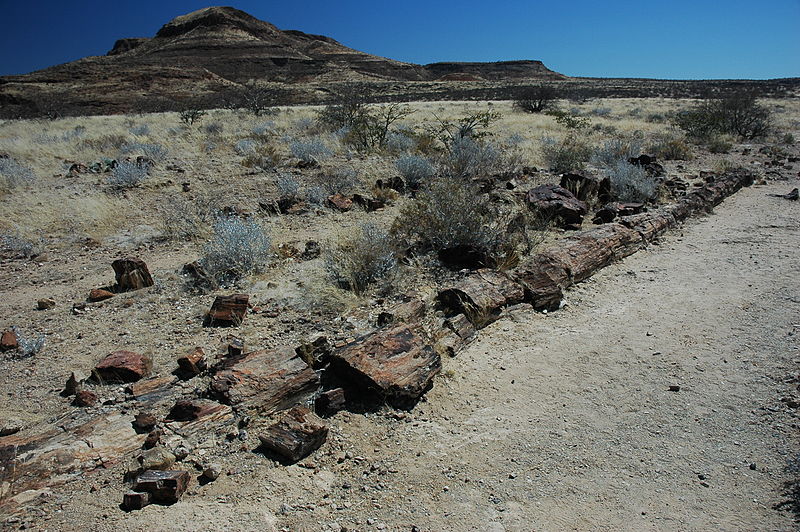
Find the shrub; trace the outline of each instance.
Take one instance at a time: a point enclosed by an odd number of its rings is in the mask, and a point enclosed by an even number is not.
[[[36,176],[30,168],[9,157],[10,158],[0,158],[0,192],[9,190],[16,187],[31,184],[36,180]]]
[[[202,129],[206,134],[211,135],[218,135],[222,133],[224,129],[223,125],[218,122],[213,122],[202,126]]]
[[[429,160],[423,157],[414,155],[404,155],[397,159],[395,166],[405,181],[411,188],[415,188],[434,177],[436,173],[436,170]]]
[[[273,169],[280,163],[281,157],[276,148],[271,145],[261,145],[253,148],[247,152],[241,163],[244,167],[258,169],[264,171],[268,171]]]
[[[123,161],[113,168],[108,178],[108,183],[113,186],[120,188],[130,188],[139,186],[148,176],[147,165],[139,165],[134,162]]]
[[[450,146],[454,140],[468,137],[474,139],[480,139],[490,135],[489,127],[503,116],[499,113],[492,110],[475,112],[462,117],[455,121],[447,120],[443,120],[437,117],[438,125],[436,135],[445,147]]]
[[[352,123],[343,126],[344,130],[343,141],[360,151],[373,151],[386,148],[391,125],[409,116],[413,111],[408,108],[396,103],[391,103],[373,108],[365,107],[359,115],[355,117]]]
[[[408,152],[413,149],[415,144],[414,140],[403,132],[393,131],[394,132],[389,132],[386,138],[386,149],[392,153],[403,153]]]
[[[180,112],[179,117],[182,122],[187,125],[192,125],[208,113],[200,109],[188,109]]]
[[[579,116],[579,110],[563,111],[557,109],[547,113],[554,117],[555,121],[562,126],[572,130],[578,130],[586,128],[590,125],[590,118]]]
[[[637,157],[641,154],[642,142],[638,139],[624,140],[619,138],[615,138],[604,142],[603,146],[595,149],[591,157],[591,162],[598,166],[607,167],[615,165],[620,159],[627,160],[633,157]]]
[[[653,200],[657,196],[658,188],[658,184],[653,177],[648,176],[644,168],[640,166],[630,164],[627,160],[621,159],[607,170],[611,184],[612,194],[619,200],[625,202],[645,202]]]
[[[261,138],[269,137],[275,134],[276,125],[274,121],[268,121],[257,125],[253,128],[252,133],[254,137]]]
[[[36,243],[18,234],[7,233],[0,235],[0,249],[3,253],[11,256],[11,258],[30,258],[39,254]]]
[[[234,146],[234,151],[239,155],[246,155],[251,153],[255,153],[256,149],[258,145],[257,142],[251,139],[240,139]]]
[[[659,159],[668,160],[690,160],[692,157],[692,151],[690,145],[683,138],[668,136],[662,136],[657,138],[648,146],[648,152]]]
[[[295,141],[290,144],[290,149],[293,155],[305,163],[318,163],[330,157],[332,154],[331,150],[318,138],[312,138],[304,141]]]
[[[390,281],[397,269],[398,263],[393,244],[389,235],[386,231],[371,223],[362,224],[354,233],[347,236],[337,245],[326,253],[325,260],[326,268],[332,278],[339,286],[357,293],[362,293],[371,285],[379,281]]]
[[[793,134],[791,133],[785,133],[781,139],[781,143],[789,145],[795,143],[795,138]]]
[[[291,174],[285,173],[280,173],[277,179],[276,183],[279,197],[283,199],[296,199],[299,193],[300,186],[298,182]]]
[[[357,172],[355,169],[346,167],[338,167],[329,172],[319,174],[316,178],[317,185],[322,188],[327,195],[340,194],[347,194],[351,193],[362,184]]]
[[[592,152],[589,146],[572,135],[570,135],[559,141],[550,137],[543,137],[541,141],[541,152],[546,166],[552,171],[558,173],[562,173],[580,170],[584,164],[590,157]]]
[[[326,193],[325,189],[320,186],[312,186],[307,190],[306,195],[308,202],[314,205],[324,205],[325,202],[329,194]]]
[[[544,111],[553,105],[558,96],[557,91],[553,87],[542,85],[524,89],[514,102],[515,108],[524,112],[533,113],[539,113]]]
[[[273,93],[267,85],[252,80],[223,95],[223,105],[228,108],[233,109],[244,109],[257,116],[268,114],[271,110],[274,98]]]
[[[472,177],[494,173],[501,161],[501,155],[498,149],[491,143],[476,140],[470,136],[455,136],[452,140],[449,153],[444,160],[444,164],[448,172],[455,177]]]
[[[146,124],[142,124],[142,125],[131,127],[129,130],[130,133],[135,136],[147,136],[150,132],[149,126]]]
[[[318,114],[318,121],[332,131],[335,131],[345,127],[350,128],[363,119],[368,113],[367,107],[368,93],[364,88],[357,85],[349,85],[340,92],[334,94],[332,103],[325,106]]]
[[[271,241],[262,227],[256,222],[240,220],[238,217],[219,218],[214,225],[214,235],[204,248],[204,254],[200,261],[205,270],[217,280],[223,286],[237,283],[246,276],[263,270],[268,261]]]
[[[747,140],[763,137],[769,132],[771,125],[770,110],[756,103],[755,95],[747,93],[735,93],[724,98],[706,101],[691,109],[680,112],[675,118],[676,125],[685,130],[690,137],[701,140],[706,139],[716,134],[732,134]]]
[[[598,107],[594,108],[590,111],[592,115],[599,117],[606,117],[610,116],[612,112],[612,108],[602,107]]]
[[[729,140],[724,137],[719,135],[715,135],[708,139],[706,143],[706,146],[709,152],[716,154],[722,154],[727,153],[733,148],[733,144]]]
[[[187,200],[180,197],[171,197],[167,201],[161,217],[162,232],[167,240],[186,242],[194,240],[207,236],[209,224],[213,220],[214,210],[209,199],[205,197],[198,197],[191,200]]]
[[[160,162],[166,159],[169,152],[166,148],[159,144],[155,144],[134,142],[126,142],[119,150],[124,154],[139,153],[155,162]]]

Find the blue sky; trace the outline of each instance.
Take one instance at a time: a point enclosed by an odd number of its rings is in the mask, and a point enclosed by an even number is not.
[[[352,48],[395,59],[418,63],[442,61],[488,61],[539,58],[551,69],[573,76],[612,77],[649,77],[679,79],[800,77],[800,0],[720,1],[701,0],[623,1],[465,1],[443,2],[411,0],[390,2],[353,0],[303,1],[243,0],[231,5],[279,27],[327,35]],[[23,73],[87,56],[105,54],[119,37],[151,36],[171,18],[212,4],[194,1],[0,0],[0,75]]]

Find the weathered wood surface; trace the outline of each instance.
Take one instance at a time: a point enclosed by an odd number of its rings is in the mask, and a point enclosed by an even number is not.
[[[314,370],[292,349],[284,348],[275,350],[261,350],[226,358],[212,369],[214,373],[209,388],[210,394],[225,404],[243,406],[254,409],[264,414],[287,408],[306,400],[316,392],[320,384],[319,378]]]
[[[205,317],[204,326],[209,327],[238,327],[243,321],[247,311],[249,303],[249,295],[245,294],[233,294],[228,296],[217,296]]]
[[[137,258],[124,258],[112,261],[112,267],[115,273],[116,284],[114,290],[118,292],[123,292],[136,290],[151,286],[153,286],[154,282],[145,262]]]
[[[519,303],[525,299],[525,292],[523,287],[503,273],[495,270],[481,269],[469,275],[452,286],[444,289],[439,292],[437,299],[441,307],[450,315],[465,314],[476,327],[480,328],[497,319],[503,307]]]
[[[136,480],[133,487],[134,491],[149,493],[153,502],[164,504],[172,504],[176,503],[187,489],[191,476],[187,471],[181,470],[157,471],[159,470],[148,470],[141,474]]]
[[[282,415],[278,422],[268,427],[259,437],[261,443],[265,448],[277,453],[287,460],[293,463],[298,461],[307,456],[320,447],[325,442],[328,432],[328,427],[327,423],[307,408],[299,406],[289,410]]]
[[[430,387],[435,376],[441,369],[441,358],[422,336],[407,325],[403,324],[387,329],[382,329],[347,345],[335,351],[332,356],[332,369],[357,386],[376,392],[389,403],[401,407],[407,407],[415,404]]]

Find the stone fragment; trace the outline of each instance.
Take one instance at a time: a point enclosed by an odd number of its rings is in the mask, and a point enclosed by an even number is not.
[[[298,356],[302,358],[308,365],[315,369],[323,367],[328,361],[333,348],[325,336],[319,336],[308,342],[300,344],[295,350]]]
[[[150,413],[140,413],[135,415],[132,425],[134,429],[138,433],[148,433],[152,431],[158,422],[157,417]]]
[[[219,288],[218,282],[204,268],[198,261],[193,261],[195,262],[185,264],[183,267],[182,272],[188,279],[189,284],[195,289],[201,292],[210,292]]]
[[[243,353],[245,345],[243,339],[232,335],[228,335],[225,340],[225,352],[226,356],[231,357],[239,356]]]
[[[543,310],[552,311],[558,309],[563,299],[563,289],[571,284],[568,264],[557,257],[544,252],[536,255],[525,261],[508,274],[525,288],[525,300],[531,304],[536,310]]]
[[[92,302],[100,302],[112,298],[115,294],[107,290],[103,289],[96,288],[91,290],[87,298],[87,301]]]
[[[175,463],[175,455],[162,446],[155,446],[146,450],[140,455],[138,459],[142,469],[145,471],[152,470],[169,470]]]
[[[435,376],[441,369],[441,358],[422,336],[403,323],[392,328],[380,330],[354,341],[335,351],[332,356],[332,370],[342,378],[361,389],[377,393],[381,399],[401,408],[413,406],[430,387]]]
[[[98,395],[92,391],[86,390],[80,390],[75,394],[75,398],[73,402],[74,405],[80,407],[90,407],[95,406],[98,400]]]
[[[420,299],[413,299],[410,301],[400,303],[380,313],[377,318],[377,325],[380,327],[394,323],[413,323],[418,321],[424,316],[426,309],[425,302]]]
[[[247,294],[235,294],[227,296],[217,296],[205,318],[204,327],[238,327],[242,322],[248,309],[249,297]]]
[[[21,421],[17,419],[6,419],[0,422],[0,437],[10,436],[22,430],[23,426]]]
[[[278,422],[270,426],[259,437],[263,447],[276,453],[293,463],[309,455],[323,444],[328,434],[328,427],[325,421],[303,406],[296,406],[285,413]]]
[[[149,271],[144,261],[137,258],[123,258],[112,261],[112,267],[115,273],[116,284],[115,291],[122,292],[137,290],[147,287],[152,286],[154,283]]]
[[[163,435],[163,431],[159,429],[154,429],[149,432],[146,437],[143,443],[143,448],[148,449],[152,449],[161,442],[161,438]]]
[[[188,486],[191,477],[187,471],[176,470],[160,471],[151,470],[143,472],[136,480],[134,486],[135,491],[150,493],[153,502],[167,505],[176,503],[183,494]]]
[[[4,352],[16,349],[18,348],[18,342],[16,334],[13,330],[5,330],[0,337],[0,351]]]
[[[167,421],[193,421],[201,418],[215,411],[221,406],[214,401],[201,399],[187,400],[189,399],[181,399],[176,402],[166,417]]]
[[[337,193],[332,195],[327,198],[328,205],[332,208],[342,212],[346,212],[351,210],[353,206],[353,200],[342,194]]]
[[[192,352],[182,356],[177,359],[179,369],[179,373],[182,373],[184,377],[189,378],[196,376],[206,370],[207,364],[204,352],[201,347],[196,347]]]
[[[537,213],[546,220],[553,220],[555,224],[562,228],[575,230],[580,229],[584,216],[588,211],[588,205],[574,196],[569,190],[557,185],[551,184],[547,185],[541,185],[530,190],[525,197],[529,209]]]
[[[150,358],[144,355],[134,352],[122,350],[111,353],[105,357],[95,368],[93,372],[94,379],[101,383],[124,383],[135,382],[148,375],[152,368],[152,362]]]
[[[123,494],[122,510],[129,511],[140,510],[151,503],[151,493],[130,491]]]
[[[321,248],[320,243],[316,241],[310,240],[305,243],[304,250],[300,257],[303,260],[311,260],[317,258],[321,255]]]
[[[324,415],[330,415],[345,408],[346,400],[345,392],[343,388],[335,388],[321,393],[315,400],[315,407],[316,411]]]
[[[221,466],[217,464],[211,464],[204,469],[201,478],[207,482],[212,482],[216,480],[220,476],[221,472]]]
[[[50,298],[43,299],[39,299],[37,302],[37,310],[45,310],[50,309],[55,307],[56,303],[54,299]]]

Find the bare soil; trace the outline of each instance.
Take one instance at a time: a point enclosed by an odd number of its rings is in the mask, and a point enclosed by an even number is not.
[[[458,530],[791,530],[797,526],[798,501],[791,494],[798,454],[796,401],[798,394],[800,295],[796,285],[800,269],[798,203],[765,195],[786,192],[799,183],[797,178],[742,190],[719,206],[714,214],[688,223],[658,244],[605,269],[567,294],[567,307],[548,315],[516,310],[482,331],[478,340],[449,362],[425,400],[409,413],[387,410],[365,414],[341,412],[331,418],[331,437],[319,451],[297,465],[281,466],[239,444],[208,451],[221,457],[222,477],[202,487],[194,482],[182,500],[169,508],[153,505],[131,514],[120,511],[122,465],[81,477],[61,488],[43,493],[26,514],[4,522],[11,529],[24,524],[36,530]],[[63,372],[49,372],[54,400]],[[41,391],[43,374],[34,387]]]

